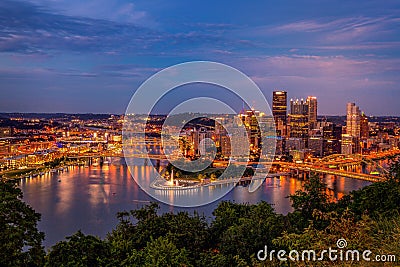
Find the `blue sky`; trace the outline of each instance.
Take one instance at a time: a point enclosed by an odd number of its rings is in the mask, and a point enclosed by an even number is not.
[[[355,101],[366,114],[381,115],[400,115],[400,2],[391,0],[381,1],[247,1],[186,1],[68,0],[27,0],[23,1],[1,0],[0,8],[0,112],[62,112],[123,113],[135,89],[150,76],[159,70],[174,64],[195,60],[209,60],[225,63],[241,70],[256,82],[270,101],[273,89],[283,89],[288,91],[289,98],[318,96],[319,114],[344,114],[346,102]]]

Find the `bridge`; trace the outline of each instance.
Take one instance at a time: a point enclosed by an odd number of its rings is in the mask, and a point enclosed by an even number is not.
[[[343,170],[343,167],[362,164],[363,163],[372,165],[380,169],[383,174],[387,174],[387,170],[377,164],[375,160],[377,160],[400,155],[400,149],[394,149],[387,151],[365,155],[350,155],[336,154],[328,156],[315,163],[310,164],[304,163],[295,163],[274,161],[272,165],[279,165],[287,169],[309,173],[311,172],[334,175],[371,182],[378,182],[387,179],[383,176],[380,176],[354,172]],[[139,150],[129,155],[125,155],[120,152],[112,152],[108,151],[78,154],[67,154],[66,156],[73,158],[108,157],[117,157],[138,158],[160,160],[167,160],[167,157],[163,154],[146,154]],[[235,164],[244,164],[249,165],[254,164],[258,164],[258,162],[235,162]],[[228,164],[229,161],[223,161],[219,160],[214,162],[216,162]]]
[[[317,173],[334,175],[371,182],[377,182],[382,181],[386,179],[385,177],[368,174],[351,172],[343,170],[324,167],[325,166],[306,164],[295,163],[283,162],[276,162],[276,161],[271,164],[275,165],[279,165],[287,169],[295,170],[305,172],[313,172]],[[68,157],[76,158],[99,157],[124,157],[123,153],[88,153],[84,155],[69,155]],[[167,159],[165,155],[155,155],[137,154],[133,154],[128,156],[128,158],[139,158],[159,160],[165,160]],[[235,162],[235,164],[256,164],[259,162]],[[227,163],[229,161],[223,161]],[[221,160],[217,162],[222,162]]]
[[[400,155],[400,149],[391,149],[391,150],[379,152],[380,153],[373,153],[364,155],[358,154],[347,155],[339,154],[335,154],[322,158],[320,161],[313,164],[313,167],[327,168],[332,169],[332,168],[342,170],[347,168],[345,167],[350,167],[357,166],[362,164],[369,165],[377,169],[381,173],[385,175],[388,173],[388,170],[381,166],[377,161],[380,160],[398,156]]]
[[[299,171],[308,172],[312,172],[339,176],[371,182],[376,182],[383,181],[387,178],[380,176],[372,175],[368,174],[351,172],[343,170],[337,169],[328,168],[320,166],[317,166],[309,164],[304,164],[284,162],[275,162],[272,164],[277,164],[284,167],[285,168]]]
[[[167,158],[165,155],[161,154],[153,154],[155,155],[149,154],[145,154],[141,153],[141,154],[137,153],[128,155],[124,155],[124,153],[103,152],[88,152],[86,153],[68,153],[64,155],[68,157],[69,158],[75,158],[79,159],[88,158],[109,157],[133,158],[151,159],[158,160],[166,160]]]
[[[349,155],[339,154],[335,154],[327,156],[321,159],[320,163],[323,164],[335,164],[338,166],[344,166],[352,164],[359,164],[362,162],[369,164],[373,161],[384,159],[400,155],[400,149],[393,149],[385,151],[384,151],[377,153],[373,153],[364,155],[356,154]]]

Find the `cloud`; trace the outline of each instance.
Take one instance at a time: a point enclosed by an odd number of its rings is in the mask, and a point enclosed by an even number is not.
[[[352,79],[357,80],[363,80],[367,77],[371,81],[375,79],[370,77],[374,77],[386,75],[400,71],[400,59],[371,58],[367,59],[363,58],[354,58],[342,56],[299,55],[287,55],[275,56],[252,58],[248,58],[243,61],[245,68],[249,71],[250,75],[270,77],[281,77],[285,76],[306,78],[306,79],[315,77],[328,80],[334,80],[345,79],[351,81]],[[392,76],[396,80],[400,80],[397,76]]]
[[[201,54],[206,52],[204,48],[210,46],[214,50],[226,50],[225,47],[237,45],[246,46],[240,42],[221,36],[221,31],[229,28],[229,25],[221,24],[197,24],[193,29],[187,30],[183,29],[178,32],[164,32],[130,23],[146,15],[139,12],[134,12],[135,6],[129,3],[118,9],[116,13],[110,12],[111,16],[126,16],[132,18],[124,20],[129,22],[115,22],[110,16],[110,20],[66,15],[51,11],[42,6],[26,2],[6,0],[0,3],[0,52],[12,52],[30,54],[39,53],[56,54],[60,51],[69,51],[79,53],[102,53],[109,56],[118,55],[167,55],[174,56],[179,55],[186,51],[193,54],[196,49]]]
[[[138,78],[138,77],[144,80],[144,79],[157,72],[163,69],[162,68],[146,67],[145,67],[134,64],[114,64],[112,65],[103,65],[96,67],[96,71],[98,71],[103,76],[117,77],[132,78]]]
[[[343,18],[327,20],[302,20],[280,25],[276,26],[270,28],[269,31],[274,32],[320,32],[325,31],[344,32],[362,29],[367,28],[373,25],[378,28],[388,22],[388,19],[384,17],[377,18],[363,17],[349,17],[347,18]]]
[[[400,26],[400,22],[397,17],[393,16],[381,16],[375,17],[369,16],[365,16],[334,18],[324,18],[304,20],[298,20],[281,24],[271,24],[248,28],[244,28],[240,30],[242,36],[252,39],[265,39],[264,43],[267,47],[276,48],[280,47],[293,49],[312,49],[331,50],[335,49],[342,50],[350,50],[361,49],[365,50],[372,49],[392,49],[397,48],[400,39],[397,33]]]
[[[142,27],[131,25],[123,25],[103,20],[98,20],[65,16],[49,13],[38,6],[22,3],[14,6],[14,1],[6,1],[1,3],[0,16],[0,24],[3,28],[0,32],[0,51],[5,52],[35,53],[45,51],[50,54],[53,51],[67,50],[78,51],[95,52],[107,51],[111,48],[130,50],[142,49],[158,39],[158,33]]]
[[[156,23],[149,15],[146,11],[138,9],[134,3],[116,0],[88,0],[84,1],[76,0],[29,0],[30,3],[39,6],[45,6],[51,8],[52,12],[68,16],[86,18],[105,20],[121,23],[128,23],[148,27],[156,25]]]
[[[233,55],[234,53],[232,51],[226,50],[214,49],[216,50],[211,51],[216,54],[227,55]]]
[[[277,33],[288,32],[315,32],[328,29],[328,28],[332,28],[332,25],[337,24],[337,21],[335,21],[327,23],[320,23],[316,21],[312,21],[308,20],[309,21],[299,21],[281,25],[267,29],[268,31]]]
[[[3,79],[9,79],[33,77],[38,77],[61,76],[80,77],[89,78],[98,77],[100,74],[93,72],[88,72],[76,69],[59,70],[54,68],[36,67],[6,67],[8,68],[2,67],[4,68],[0,68],[0,77]]]
[[[310,48],[318,50],[334,50],[338,51],[343,50],[382,50],[397,49],[400,45],[400,41],[393,41],[389,42],[385,41],[381,41],[383,42],[365,42],[358,44],[350,44],[346,45],[344,44],[322,45],[311,46],[307,47]]]

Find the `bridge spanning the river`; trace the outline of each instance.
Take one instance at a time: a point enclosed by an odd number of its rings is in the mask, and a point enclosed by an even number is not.
[[[400,155],[400,150],[396,149],[367,155],[348,155],[336,154],[323,158],[319,161],[312,163],[296,163],[277,161],[272,162],[272,165],[278,165],[290,171],[294,174],[299,174],[299,172],[308,174],[312,172],[314,173],[335,175],[353,179],[363,180],[370,182],[378,182],[386,179],[385,175],[387,171],[376,163],[376,160],[378,160]],[[123,153],[115,153],[107,151],[100,152],[77,154],[69,154],[68,157],[75,158],[102,157],[116,157],[139,158],[155,160],[167,160],[168,158],[163,154],[132,153],[127,155]],[[363,163],[373,165],[380,168],[383,174],[379,175],[375,175],[355,172],[345,170],[346,165],[347,166],[359,165]],[[247,165],[260,164],[264,164],[257,162],[234,162],[234,164],[243,164]],[[228,164],[230,161],[223,161],[219,160],[215,162]]]
[[[311,173],[311,172],[323,174],[327,174],[339,176],[371,182],[377,182],[386,180],[387,177],[368,174],[352,172],[347,171],[338,169],[326,168],[327,167],[316,166],[309,164],[290,163],[286,162],[275,162],[272,164],[278,164],[283,167],[291,170],[297,172],[297,176],[301,172]]]

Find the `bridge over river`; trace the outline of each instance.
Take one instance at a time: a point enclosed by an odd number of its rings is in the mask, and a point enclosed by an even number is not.
[[[311,172],[315,173],[335,175],[353,179],[363,180],[370,182],[377,182],[385,180],[385,170],[381,167],[383,174],[379,175],[375,175],[349,171],[344,169],[347,166],[355,165],[363,163],[368,164],[378,164],[374,161],[390,157],[400,155],[400,149],[396,149],[378,153],[374,153],[369,155],[347,155],[337,154],[326,157],[315,163],[296,163],[277,161],[273,161],[271,165],[278,165],[290,171],[294,174],[305,173],[310,174]],[[162,154],[156,154],[134,153],[130,155],[125,155],[122,153],[115,153],[107,151],[102,152],[73,154],[66,155],[71,158],[111,157],[119,157],[140,158],[156,160],[167,160],[168,158]],[[256,165],[260,162],[240,162],[236,161],[235,164]],[[214,160],[216,163],[225,164],[229,164],[229,161]],[[274,174],[266,174],[262,179]],[[228,184],[228,181],[223,182]]]

